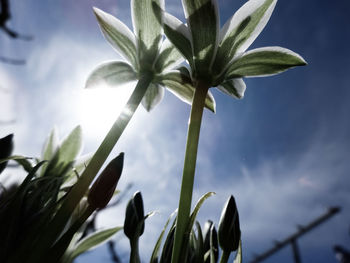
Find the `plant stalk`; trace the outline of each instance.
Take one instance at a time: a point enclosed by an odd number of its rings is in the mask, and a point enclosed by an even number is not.
[[[48,224],[46,234],[40,241],[38,245],[45,244],[48,246],[52,245],[63,230],[75,208],[87,191],[89,186],[102,166],[120,137],[142,100],[146,92],[148,87],[152,80],[152,76],[144,75],[139,80],[133,92],[123,110],[107,134],[85,169],[77,182],[72,188],[65,198],[65,200],[50,224]],[[44,250],[37,249],[37,254]]]
[[[185,157],[182,180],[181,189],[176,226],[174,244],[171,263],[179,263],[180,256],[182,252],[182,245],[186,234],[185,232],[189,221],[190,215],[192,196],[194,181],[196,162],[200,130],[205,100],[209,87],[206,83],[205,83],[199,81],[197,82],[192,104],[187,137]]]
[[[227,251],[223,250],[220,261],[220,263],[227,263],[230,255],[230,251]]]
[[[130,258],[129,262],[132,263],[140,263],[139,248],[139,238],[138,236],[134,238],[133,237],[133,241],[130,241],[130,246],[131,250],[130,254]]]

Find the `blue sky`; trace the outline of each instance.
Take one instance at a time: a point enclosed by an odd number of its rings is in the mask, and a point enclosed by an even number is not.
[[[250,48],[269,46],[282,46],[301,54],[309,64],[274,77],[246,79],[247,89],[244,100],[237,101],[213,89],[217,105],[217,113],[205,112],[202,126],[195,184],[194,201],[209,190],[218,193],[204,204],[199,216],[201,223],[210,218],[218,222],[222,206],[230,194],[235,195],[240,213],[245,263],[252,259],[252,254],[261,252],[270,247],[273,240],[278,240],[294,232],[297,224],[305,224],[326,211],[326,207],[340,205],[343,209],[341,213],[299,241],[303,262],[336,262],[331,248],[336,242],[350,248],[348,230],[350,221],[349,170],[350,125],[349,120],[350,79],[349,22],[350,4],[344,0],[332,1],[320,0],[279,1],[266,28]],[[14,131],[16,140],[16,153],[38,156],[45,137],[57,125],[62,137],[79,124],[83,126],[85,142],[84,154],[94,151],[125,101],[133,86],[129,85],[117,90],[83,90],[84,83],[89,73],[101,62],[120,58],[102,37],[92,12],[93,5],[115,15],[131,28],[129,0],[74,1],[26,1],[12,0],[13,16],[10,25],[18,31],[35,36],[33,41],[11,40],[0,31],[0,55],[16,58],[26,58],[26,66],[0,65],[0,120],[17,119],[14,124],[0,126],[0,137]],[[113,153],[125,151],[126,157],[121,189],[129,182],[134,182],[133,190],[142,190],[146,211],[156,210],[160,212],[148,220],[145,233],[141,240],[141,248],[145,261],[149,258],[151,246],[167,217],[177,206],[185,144],[185,139],[190,107],[167,92],[164,100],[150,114],[140,107]],[[109,211],[99,218],[99,227],[115,226],[123,223],[125,203],[116,209]],[[222,25],[245,1],[220,0],[219,5]],[[265,262],[293,262],[290,248],[286,248]],[[166,0],[166,10],[183,19],[180,0]],[[78,261],[85,262],[108,258],[104,247]],[[120,234],[116,238],[122,255],[127,255],[127,240]]]

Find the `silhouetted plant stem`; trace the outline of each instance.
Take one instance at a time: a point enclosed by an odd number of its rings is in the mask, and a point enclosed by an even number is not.
[[[220,263],[227,263],[230,255],[230,251],[226,252],[228,251],[223,250],[222,253],[220,261]]]
[[[89,186],[104,163],[126,127],[142,100],[152,79],[149,75],[144,75],[139,80],[132,94],[124,108],[99,147],[95,153],[84,171],[77,182],[72,188],[65,198],[64,202],[56,214],[52,221],[48,226],[48,230],[38,244],[40,246],[44,245],[51,246],[57,237],[62,231],[78,203],[87,191]],[[39,252],[44,251],[40,249],[35,250]]]
[[[139,248],[139,237],[137,236],[131,241],[130,242],[130,246],[131,250],[130,255],[130,263],[140,263]]]
[[[185,157],[182,180],[180,197],[178,210],[178,214],[175,233],[175,237],[172,258],[172,263],[178,263],[180,257],[183,240],[185,236],[185,232],[189,221],[191,206],[193,188],[195,172],[197,153],[199,138],[202,117],[205,100],[209,87],[206,83],[198,81],[196,87],[193,99],[187,136],[186,150]]]

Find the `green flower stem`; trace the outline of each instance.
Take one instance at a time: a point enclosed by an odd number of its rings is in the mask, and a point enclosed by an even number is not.
[[[109,131],[79,179],[65,198],[64,202],[49,225],[47,230],[38,244],[40,246],[44,244],[51,246],[63,230],[75,208],[81,199],[87,191],[89,186],[104,163],[126,127],[140,103],[146,92],[148,87],[152,80],[151,76],[143,75],[139,80],[132,94],[123,110]],[[44,250],[38,249],[36,250],[39,254]]]
[[[172,258],[172,263],[179,263],[181,252],[182,244],[185,237],[185,232],[189,221],[194,180],[196,162],[199,138],[202,117],[205,100],[209,87],[207,84],[199,81],[196,86],[191,111],[189,124],[187,136],[187,140],[185,157],[182,180],[181,190],[178,210],[178,214],[175,233],[175,237]]]
[[[223,250],[222,255],[220,261],[220,263],[227,263],[230,255],[230,251],[227,251]]]
[[[130,242],[131,251],[130,254],[130,258],[129,262],[132,263],[140,263],[139,248],[139,237],[137,236],[131,241]]]

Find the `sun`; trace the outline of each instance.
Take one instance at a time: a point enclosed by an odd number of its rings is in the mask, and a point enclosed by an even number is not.
[[[122,110],[135,87],[135,83],[129,83],[117,88],[104,87],[85,89],[81,92],[79,107],[79,116],[80,122],[85,134],[92,136],[104,134],[108,131]]]

